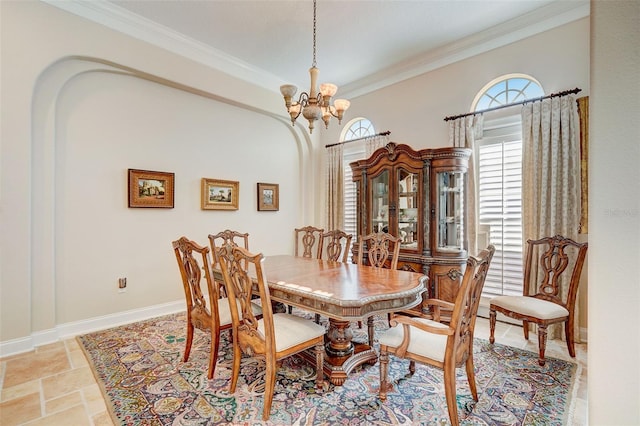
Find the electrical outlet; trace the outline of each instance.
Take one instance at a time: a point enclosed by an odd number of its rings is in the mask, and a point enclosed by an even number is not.
[[[118,287],[120,292],[122,292],[126,291],[127,281],[127,279],[125,278],[119,278],[118,281]]]

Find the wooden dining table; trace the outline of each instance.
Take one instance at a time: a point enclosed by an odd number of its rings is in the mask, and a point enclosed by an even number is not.
[[[426,289],[427,276],[421,274],[407,271],[376,268],[364,265],[312,259],[287,255],[265,256],[263,267],[272,300],[296,307],[328,317],[329,325],[326,336],[326,351],[324,371],[333,385],[342,385],[350,371],[364,363],[374,364],[377,360],[377,353],[369,343],[352,341],[351,322],[368,320],[371,316],[409,309],[421,303],[423,293]],[[315,362],[315,354],[301,353],[311,362]],[[373,321],[368,321],[369,335],[373,337]]]

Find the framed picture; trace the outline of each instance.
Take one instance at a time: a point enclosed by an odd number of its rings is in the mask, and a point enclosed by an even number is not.
[[[201,189],[201,208],[204,210],[238,210],[239,206],[239,182],[235,181],[202,178]]]
[[[132,169],[128,169],[128,208],[174,208],[174,173]]]
[[[257,199],[258,211],[279,211],[279,184],[261,183],[257,183]]]

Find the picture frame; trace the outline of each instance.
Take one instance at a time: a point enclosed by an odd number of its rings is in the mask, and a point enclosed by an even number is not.
[[[215,179],[206,178],[202,178],[201,183],[201,206],[202,210],[239,210],[239,182],[235,181]]]
[[[258,211],[279,211],[279,185],[271,183],[257,183],[257,207]]]
[[[165,172],[134,169],[128,169],[128,208],[174,208],[175,182],[175,175],[171,172]]]

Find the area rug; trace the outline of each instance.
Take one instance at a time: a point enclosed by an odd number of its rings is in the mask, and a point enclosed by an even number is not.
[[[342,386],[328,385],[323,392],[316,392],[313,368],[296,356],[285,359],[278,373],[270,419],[262,422],[264,383],[264,369],[262,360],[246,356],[242,358],[241,373],[235,394],[228,393],[232,353],[227,330],[222,333],[219,357],[214,378],[207,380],[209,338],[207,334],[196,330],[190,358],[186,363],[182,361],[186,329],[186,313],[178,313],[83,335],[77,338],[85,352],[100,386],[115,424],[132,425],[434,425],[449,424],[441,370],[418,364],[414,376],[407,377],[408,362],[391,356],[389,374],[395,389],[383,404],[378,398],[379,365],[366,365],[351,373]],[[537,354],[498,344],[491,345],[486,340],[476,339],[473,344],[479,400],[476,404],[471,397],[464,369],[457,369],[457,402],[461,423],[467,425],[569,425],[571,399],[579,372],[577,364],[548,357],[545,367],[538,366]],[[354,328],[354,339],[366,340],[366,328]],[[386,328],[386,321],[379,318],[376,322],[376,329]]]

